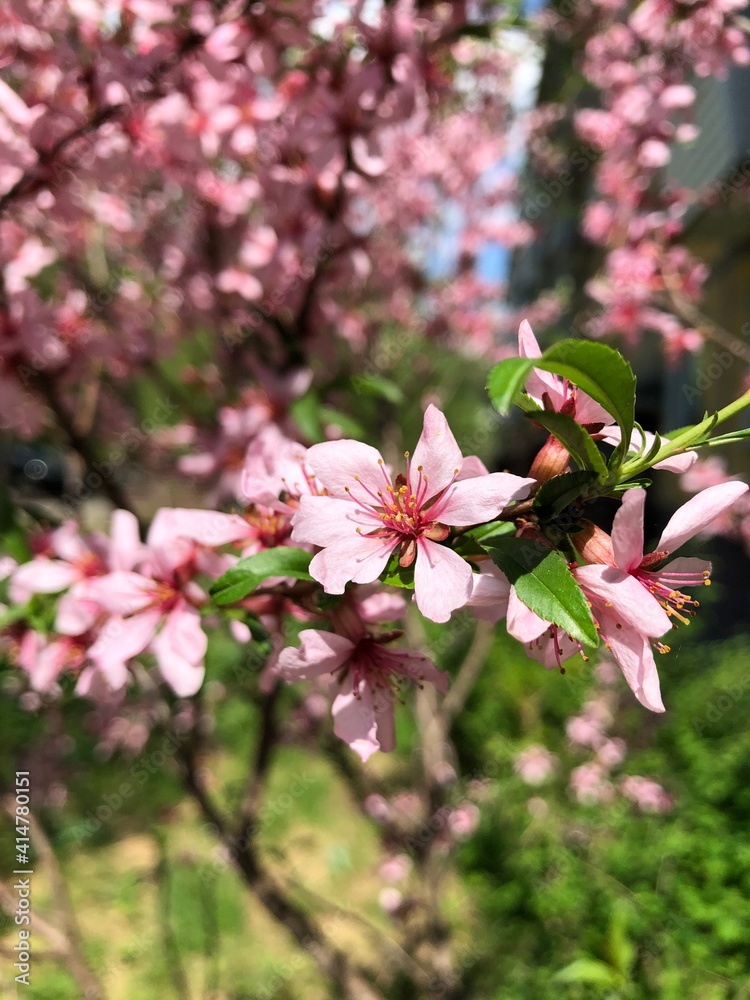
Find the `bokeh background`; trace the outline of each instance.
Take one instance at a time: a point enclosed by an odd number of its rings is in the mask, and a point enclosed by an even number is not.
[[[544,346],[563,336],[602,336],[621,350],[638,373],[638,418],[647,429],[673,430],[728,402],[746,388],[750,322],[750,207],[747,196],[750,74],[739,55],[748,21],[739,4],[651,4],[669,23],[664,38],[634,31],[635,3],[112,4],[10,2],[0,21],[6,39],[0,78],[50,130],[46,141],[0,91],[0,136],[21,179],[4,185],[3,257],[1,554],[22,562],[36,533],[74,514],[86,530],[106,530],[112,508],[129,503],[145,525],[161,506],[232,508],[236,480],[259,408],[307,444],[332,436],[366,439],[391,459],[416,442],[427,403],[443,407],[464,454],[478,454],[490,468],[524,475],[545,437],[522,417],[500,420],[483,391],[490,364],[515,352],[515,329],[527,314]],[[273,694],[275,719],[254,846],[273,882],[389,997],[722,1000],[749,996],[750,856],[750,637],[748,633],[748,513],[745,508],[684,550],[713,560],[712,586],[701,591],[701,610],[658,661],[667,713],[647,714],[604,655],[547,672],[499,627],[492,631],[463,611],[444,627],[410,616],[406,636],[453,676],[470,673],[446,730],[424,750],[434,706],[426,693],[407,694],[397,714],[398,750],[362,766],[331,734],[327,703],[314,691],[282,686]],[[169,728],[148,689],[98,703],[75,696],[70,675],[54,691],[36,692],[14,660],[11,608],[0,654],[0,781],[8,796],[18,768],[31,772],[34,798],[33,975],[30,988],[13,983],[12,878],[1,882],[0,996],[55,1000],[175,997],[184,1000],[320,1000],[341,994],[241,877],[185,779],[178,752],[200,739],[200,772],[210,796],[230,816],[240,807],[250,762],[258,758],[269,700],[257,684],[269,651],[262,643],[238,644],[225,620],[210,630],[206,682],[195,700],[168,698]],[[96,113],[96,72],[81,76],[80,66],[97,66],[138,96],[126,143],[75,156],[70,177],[40,178],[24,157]],[[647,510],[646,539],[655,540],[674,509],[704,485],[750,471],[745,446],[718,450],[683,477],[656,472]],[[658,113],[636,88],[653,78],[694,89]],[[589,65],[619,47],[641,76],[624,82]],[[700,7],[741,36],[682,31]],[[612,141],[598,141],[580,111],[609,109]],[[61,81],[32,76],[42,52],[60,52]],[[216,31],[223,18],[241,31],[215,38],[205,61],[191,34]],[[14,828],[0,825],[0,870],[14,868]],[[39,49],[20,28],[34,21],[50,42]],[[239,108],[253,141],[219,115]],[[230,80],[239,92],[216,99],[207,83]],[[594,517],[608,529],[616,505],[602,500]],[[704,73],[694,52],[702,43],[715,60]],[[614,107],[622,91],[646,114]],[[669,155],[640,156],[655,136]],[[664,124],[696,126],[677,139]]]

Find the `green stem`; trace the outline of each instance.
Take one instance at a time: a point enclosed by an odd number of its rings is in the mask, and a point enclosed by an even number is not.
[[[624,481],[633,477],[667,458],[685,451],[697,445],[701,437],[696,437],[696,430],[702,426],[699,424],[684,431],[676,437],[667,441],[654,457],[645,462],[641,459],[636,459],[624,464],[620,471],[620,480]],[[706,423],[706,431],[725,422],[750,407],[750,389],[740,397],[720,410],[714,415],[701,423]]]

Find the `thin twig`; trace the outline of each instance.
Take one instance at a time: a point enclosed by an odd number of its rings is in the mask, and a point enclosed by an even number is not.
[[[481,673],[493,641],[494,629],[491,623],[479,620],[477,624],[471,646],[456,677],[439,710],[440,721],[444,732],[448,732],[453,721],[465,705]]]
[[[272,752],[277,737],[276,709],[279,696],[279,688],[277,685],[271,692],[260,696],[261,725],[257,743],[253,752],[253,757],[241,805],[240,820],[237,831],[237,840],[241,843],[252,839],[257,823],[263,785],[271,762]]]

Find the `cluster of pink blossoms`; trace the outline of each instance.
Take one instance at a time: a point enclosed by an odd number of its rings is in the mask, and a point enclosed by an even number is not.
[[[567,740],[575,750],[591,753],[591,759],[573,768],[567,776],[568,792],[578,801],[585,804],[611,804],[618,795],[634,804],[641,812],[667,812],[673,807],[673,800],[665,789],[654,780],[638,775],[613,776],[627,758],[628,747],[624,740],[609,733],[615,719],[617,699],[614,688],[617,672],[614,663],[605,660],[598,665],[594,673],[595,681],[589,697],[578,714],[570,718],[566,725]],[[514,768],[523,782],[533,787],[545,784],[561,766],[561,760],[543,745],[531,745],[519,752],[514,759]],[[547,802],[538,796],[529,801],[529,810],[536,816],[547,812]]]
[[[593,85],[596,98],[593,106],[574,105],[572,122],[576,135],[587,145],[573,154],[573,165],[593,161],[586,148],[595,151],[594,192],[585,209],[581,231],[593,243],[603,248],[606,256],[598,273],[585,287],[596,307],[587,327],[592,336],[620,336],[628,345],[637,343],[646,330],[660,334],[668,360],[701,348],[704,339],[690,312],[701,299],[708,268],[680,243],[688,208],[699,201],[702,194],[682,187],[663,175],[676,150],[699,137],[692,113],[698,96],[694,75],[725,77],[732,66],[750,64],[750,48],[741,19],[743,0],[710,0],[698,3],[676,0],[650,0],[632,5],[623,0],[581,4],[564,15],[551,11],[545,16],[554,37],[585,39],[580,66],[586,86],[580,94],[587,101]],[[552,179],[562,166],[543,138],[550,124],[563,118],[571,104],[540,108],[535,114],[532,150],[543,155],[537,159],[542,173]]]
[[[434,622],[445,623],[462,607],[494,622],[506,617],[508,632],[524,644],[529,656],[553,668],[583,649],[579,641],[529,607],[485,549],[460,549],[467,529],[501,520],[513,534],[553,549],[533,511],[532,497],[541,486],[569,469],[570,455],[551,437],[534,460],[528,477],[489,472],[476,456],[464,457],[441,411],[429,404],[418,443],[400,471],[393,470],[375,448],[354,440],[329,441],[307,448],[286,436],[273,421],[261,421],[246,450],[238,487],[240,506],[235,513],[177,508],[159,510],[142,544],[134,515],[120,509],[113,514],[111,536],[82,537],[72,522],[35,538],[34,558],[20,566],[4,561],[10,600],[23,610],[5,628],[6,637],[36,692],[54,692],[64,674],[75,675],[77,693],[104,699],[132,683],[134,664],[156,663],[160,676],[179,697],[191,696],[202,686],[208,628],[216,625],[218,612],[210,607],[208,587],[245,557],[289,547],[309,553],[309,578],[297,580],[273,575],[236,605],[266,628],[271,650],[260,684],[267,691],[280,679],[326,684],[333,702],[334,731],[363,757],[395,746],[394,708],[405,685],[430,683],[445,692],[449,679],[425,655],[393,646],[407,607],[403,595],[382,587],[381,580],[412,588],[417,609]],[[729,481],[710,484],[673,514],[653,551],[644,554],[644,489],[626,490],[609,535],[576,512],[577,529],[570,537],[577,554],[567,566],[588,602],[596,629],[640,702],[653,711],[664,711],[653,650],[669,651],[661,638],[679,623],[687,623],[699,602],[683,592],[709,583],[710,564],[696,558],[670,558],[690,537],[716,524],[748,490],[745,483]],[[617,427],[601,405],[561,377],[535,367],[526,385],[528,396],[546,410],[573,419],[595,439],[618,443]],[[522,357],[536,358],[540,351],[528,324],[521,324],[518,349]],[[659,463],[660,467],[682,472],[696,461],[694,452]],[[287,644],[287,621],[304,622],[297,648]],[[230,626],[237,641],[249,642],[252,634],[244,622],[233,619]],[[629,447],[635,453],[650,437],[639,430]],[[320,588],[331,597],[319,602]]]

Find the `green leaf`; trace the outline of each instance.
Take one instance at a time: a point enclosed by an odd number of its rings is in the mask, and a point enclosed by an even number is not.
[[[615,451],[619,463],[629,443],[634,424],[635,377],[630,366],[619,353],[606,345],[592,341],[568,339],[555,344],[540,357],[535,359],[513,358],[499,362],[491,371],[488,380],[488,392],[493,405],[503,414],[508,413],[533,368],[549,371],[564,377],[589,395],[611,414],[622,430],[622,442]]]
[[[540,542],[529,539],[514,537],[494,540],[487,550],[494,562],[505,574],[523,603],[542,618],[555,624],[583,644],[598,647],[599,639],[587,600],[570,571],[563,557]]]
[[[209,591],[214,603],[221,605],[235,603],[241,600],[257,588],[264,580],[274,577],[291,577],[298,580],[312,581],[308,567],[313,555],[300,549],[289,547],[280,547],[262,551],[241,560],[214,582]]]
[[[404,395],[400,387],[390,380],[378,375],[372,374],[368,375],[358,374],[352,377],[351,382],[353,388],[357,394],[372,396],[383,399],[395,405],[401,405],[404,401]]]
[[[714,437],[698,446],[702,447],[722,445],[750,439],[750,428],[746,428]]]
[[[366,432],[359,421],[342,412],[330,407],[322,406],[319,411],[320,420],[322,425],[327,425],[331,424],[336,425],[340,428],[342,435],[358,439],[362,439],[366,437]]]
[[[460,537],[467,537],[475,541],[484,544],[496,537],[503,537],[509,535],[515,534],[516,528],[512,522],[504,521],[494,521],[478,525],[463,533]]]
[[[17,621],[28,617],[30,610],[29,605],[17,605],[7,608],[0,616],[0,629],[7,627]]]
[[[503,415],[508,415],[518,395],[524,387],[532,370],[535,366],[534,360],[523,358],[509,358],[498,363],[491,369],[488,377],[487,390],[490,399],[494,407]]]
[[[581,470],[556,476],[542,484],[534,497],[533,508],[539,513],[540,517],[549,518],[554,517],[560,513],[573,502],[586,492],[587,488],[599,480],[595,471]]]
[[[601,961],[590,958],[582,958],[573,962],[558,972],[553,978],[555,982],[571,984],[576,983],[595,985],[606,987],[613,987],[618,984],[619,978],[613,969]]]
[[[581,470],[590,469],[596,472],[599,479],[603,481],[608,477],[607,465],[601,452],[588,431],[569,416],[555,412],[542,410],[534,412],[527,412],[527,416],[550,432],[567,450]]]
[[[404,568],[399,565],[399,548],[397,547],[392,553],[386,566],[380,578],[384,584],[412,590],[414,589],[414,565]]]
[[[588,394],[613,416],[623,431],[623,441],[626,448],[629,443],[634,424],[635,376],[630,366],[620,353],[604,344],[590,341],[568,339],[555,344],[538,359],[536,366],[563,376]]]
[[[302,437],[308,441],[316,443],[326,440],[320,417],[320,401],[316,392],[310,391],[292,402],[288,409]]]

